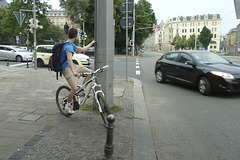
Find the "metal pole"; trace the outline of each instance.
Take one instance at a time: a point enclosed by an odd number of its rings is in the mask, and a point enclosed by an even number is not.
[[[196,21],[196,25],[195,38],[195,50],[197,50],[197,44],[196,46],[197,40],[197,23]]]
[[[133,1],[133,23],[134,21],[133,28],[132,37],[133,41],[132,52],[132,56],[134,56],[135,48],[135,4],[134,0]]]
[[[95,33],[95,39],[97,42],[95,45],[95,52],[94,56],[95,60],[95,69],[96,69],[103,66],[107,64],[109,65],[109,67],[106,72],[104,72],[98,75],[103,90],[106,96],[106,99],[109,105],[109,106],[113,106],[113,83],[114,55],[114,30],[113,9],[113,1],[111,0],[95,0]]]
[[[33,8],[33,12],[34,26],[34,47],[33,51],[35,56],[34,57],[34,63],[35,61],[34,65],[34,68],[36,71],[37,67],[37,59],[36,44],[36,11],[35,0],[34,1]]]
[[[128,81],[128,0],[126,0],[126,81]]]

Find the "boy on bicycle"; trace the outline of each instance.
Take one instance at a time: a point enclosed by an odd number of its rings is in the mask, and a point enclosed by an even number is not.
[[[67,102],[64,109],[67,112],[70,114],[74,114],[75,112],[71,107],[71,103],[74,95],[78,88],[77,85],[77,79],[80,78],[80,73],[88,72],[92,72],[93,71],[85,67],[81,64],[77,65],[73,63],[72,58],[74,51],[84,52],[85,51],[89,49],[96,41],[94,40],[89,44],[85,47],[79,47],[74,44],[74,43],[78,36],[78,30],[74,28],[70,28],[68,31],[68,39],[62,49],[60,53],[60,62],[63,63],[62,68],[63,69],[62,73],[71,88],[71,89],[68,95]],[[87,78],[86,76],[83,82],[84,83],[91,78],[88,76]],[[64,64],[63,62],[64,60]]]

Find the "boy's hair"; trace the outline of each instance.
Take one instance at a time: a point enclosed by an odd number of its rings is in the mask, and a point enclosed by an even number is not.
[[[79,31],[75,28],[70,28],[68,31],[68,38],[71,38],[69,39],[74,38],[77,36],[78,32]]]

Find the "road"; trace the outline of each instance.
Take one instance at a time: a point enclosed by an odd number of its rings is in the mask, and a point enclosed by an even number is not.
[[[232,160],[239,159],[240,155],[240,124],[240,108],[239,104],[240,94],[223,94],[211,96],[201,96],[196,89],[191,87],[170,82],[164,84],[160,84],[156,82],[153,74],[156,57],[143,56],[139,58],[142,75],[141,76],[141,80],[143,84],[144,95],[147,106],[151,130],[156,152],[158,159],[165,160],[210,160],[218,160],[223,159]]]
[[[155,148],[158,159],[165,160],[209,160],[207,159],[216,160],[235,160],[240,158],[240,124],[240,108],[239,104],[240,94],[221,94],[210,96],[201,96],[195,88],[170,82],[163,84],[157,83],[154,76],[154,67],[156,59],[161,56],[154,54],[143,54],[143,56],[137,57],[128,57],[128,76],[136,78],[142,81],[145,100],[146,101],[151,130],[152,135]],[[126,76],[126,59],[124,55],[119,57],[115,57],[114,64],[114,75]],[[226,57],[233,62],[239,62],[239,57]],[[5,65],[7,61],[0,61],[0,65]],[[25,67],[20,65],[14,67]],[[46,69],[46,67],[42,67],[41,69]],[[93,68],[92,64],[89,68]]]

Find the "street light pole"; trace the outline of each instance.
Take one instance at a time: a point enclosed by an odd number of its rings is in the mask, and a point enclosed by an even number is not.
[[[34,26],[34,50],[33,48],[34,54],[34,63],[35,61],[34,65],[34,68],[36,71],[37,67],[37,59],[36,44],[36,11],[35,0],[34,1],[33,8],[33,12]]]

